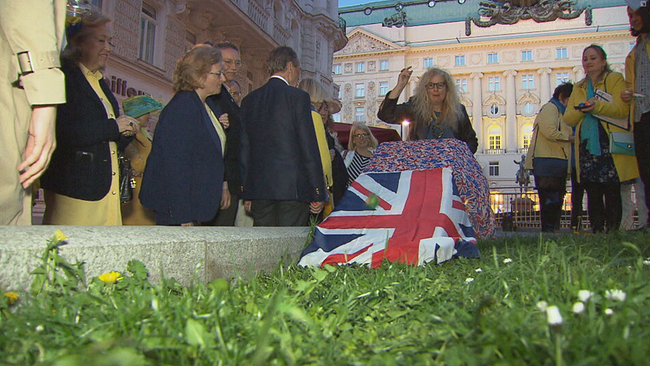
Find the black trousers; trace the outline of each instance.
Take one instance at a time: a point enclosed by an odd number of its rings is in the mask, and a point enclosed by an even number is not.
[[[645,200],[646,207],[650,208],[650,112],[648,112],[643,114],[640,121],[634,124],[634,132],[635,150],[640,176],[645,186]],[[640,225],[646,224],[646,225],[650,224],[650,217],[648,223],[640,223]]]
[[[593,233],[604,232],[610,232],[619,229],[622,217],[622,203],[619,183],[611,184],[606,184],[590,182],[584,182],[583,185],[587,193],[588,199],[588,211]]]
[[[571,216],[571,228],[581,229],[577,227],[582,217],[583,209],[583,205],[582,205],[584,194],[584,188],[577,178],[577,174],[574,166],[571,171],[571,203],[572,207]]]
[[[543,232],[555,232],[560,229],[560,225],[564,198],[566,191],[566,175],[558,177],[549,177],[535,176],[535,182],[539,197],[541,220],[541,228]]]
[[[251,211],[254,221],[254,226],[259,227],[294,226],[307,226],[309,218],[309,204],[304,202],[294,201],[262,200],[253,200],[251,206]]]
[[[229,208],[224,210],[220,209],[217,212],[214,218],[208,222],[203,223],[203,226],[234,226],[235,224],[239,201],[239,196],[233,195],[231,192],[231,204]]]

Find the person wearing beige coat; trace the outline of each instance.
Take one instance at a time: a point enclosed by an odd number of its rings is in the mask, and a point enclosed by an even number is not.
[[[60,71],[59,52],[62,44],[65,16],[66,0],[32,0],[27,3],[22,1],[0,1],[0,111],[0,144],[2,151],[0,160],[0,225],[31,225],[31,185],[46,169],[55,146],[55,127],[56,105],[66,102],[64,80],[64,74]]]
[[[571,128],[563,122],[563,115],[573,88],[571,83],[559,85],[555,90],[552,99],[542,107],[535,120],[533,134],[526,158],[524,167],[534,172],[536,187],[538,191],[541,216],[541,226],[543,232],[554,232],[559,230],[563,203],[566,190],[566,182],[571,152],[570,143],[573,138]],[[535,161],[540,162],[540,158],[552,158],[554,163],[566,167],[557,172],[545,171],[539,166],[535,167]]]

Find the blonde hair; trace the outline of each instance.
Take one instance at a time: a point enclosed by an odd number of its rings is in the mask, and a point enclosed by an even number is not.
[[[175,70],[173,74],[173,86],[174,92],[183,91],[194,91],[202,86],[204,77],[209,73],[213,65],[222,61],[221,51],[214,47],[204,44],[200,44],[189,50],[178,62]]]
[[[298,85],[298,88],[303,90],[307,92],[310,96],[311,103],[321,103],[325,101],[328,97],[327,93],[325,89],[320,82],[312,78],[307,78],[301,80]]]
[[[89,37],[95,35],[95,28],[110,23],[111,19],[104,15],[95,8],[93,8],[91,12],[81,18],[81,24],[80,28],[72,33],[67,35],[67,44],[60,56],[62,64],[73,66],[77,66],[79,64],[83,51],[81,44]]]
[[[360,129],[369,134],[369,140],[370,142],[369,147],[373,148],[378,145],[378,140],[374,136],[368,126],[363,123],[357,122],[352,125],[350,130],[350,134],[348,144],[348,150],[352,151],[356,151],[356,144],[354,141],[354,135],[356,130]]]
[[[441,125],[450,127],[454,132],[458,132],[458,123],[462,114],[460,100],[454,80],[450,73],[440,68],[429,68],[422,76],[416,88],[412,103],[412,108],[416,120],[412,122],[417,125],[412,127],[412,131],[416,131],[419,125],[424,124],[428,126],[432,120],[439,120]],[[435,75],[442,75],[446,84],[446,95],[444,99],[440,116],[436,117],[433,109],[433,105],[427,92],[426,86]]]

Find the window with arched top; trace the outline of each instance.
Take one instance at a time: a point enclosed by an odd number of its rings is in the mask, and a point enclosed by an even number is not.
[[[497,125],[492,125],[488,130],[488,146],[490,150],[498,150],[502,148],[502,131],[501,127]]]
[[[528,102],[524,104],[523,109],[523,114],[526,116],[531,116],[534,114],[535,110],[533,103],[529,102]]]
[[[533,125],[531,124],[524,124],[526,125],[522,126],[521,132],[522,138],[522,146],[525,150],[529,148],[532,137],[533,131]]]

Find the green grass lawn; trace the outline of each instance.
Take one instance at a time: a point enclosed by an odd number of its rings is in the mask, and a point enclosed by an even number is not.
[[[115,284],[107,284],[97,278],[85,279],[80,268],[57,256],[54,239],[35,278],[34,297],[24,294],[11,305],[7,295],[0,302],[0,364],[27,365],[305,365],[650,365],[650,234],[619,233],[610,235],[524,236],[479,242],[482,259],[456,259],[440,265],[417,267],[386,263],[379,269],[351,266],[318,269],[294,267],[231,285],[222,280],[185,287],[170,279],[153,286],[146,281],[146,268],[134,261]]]

